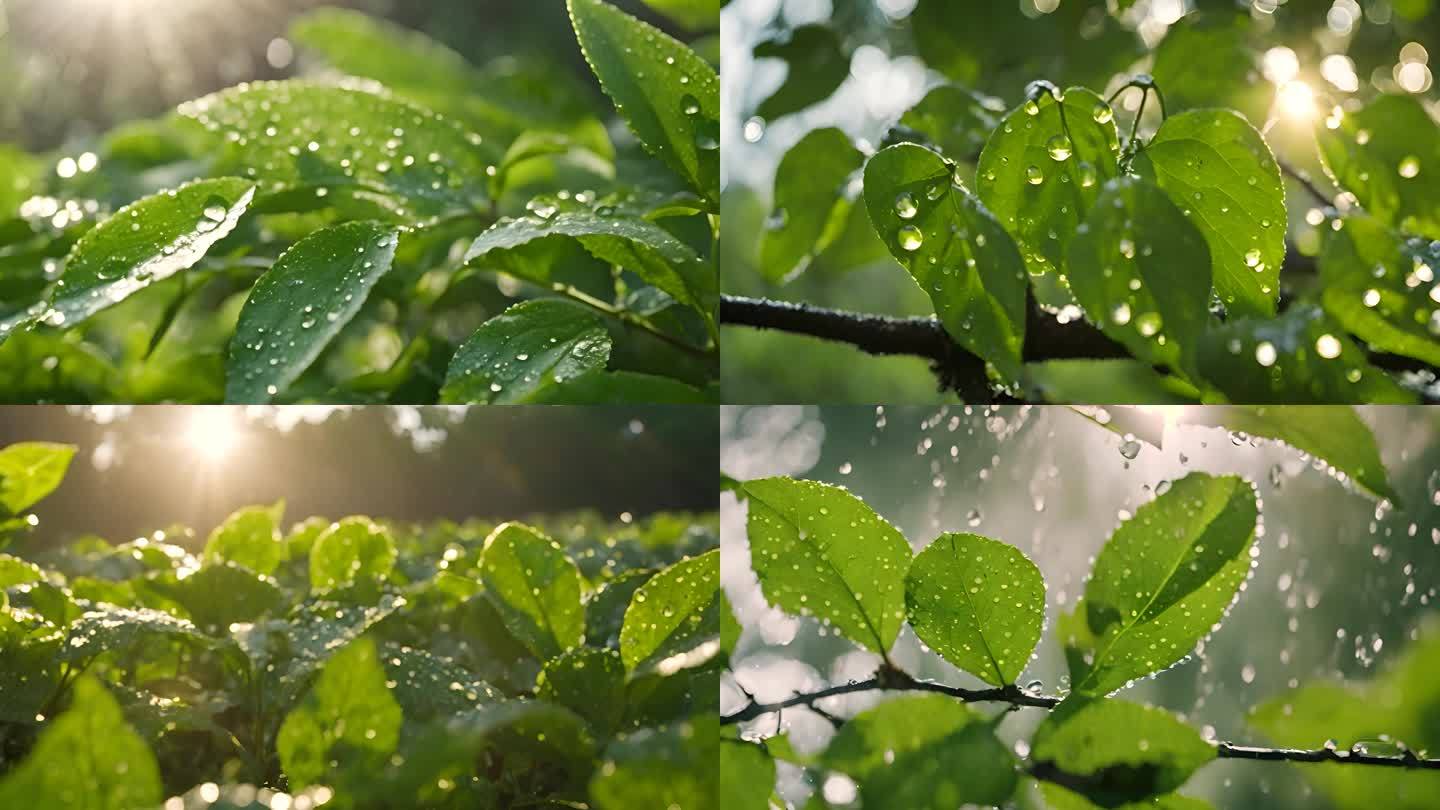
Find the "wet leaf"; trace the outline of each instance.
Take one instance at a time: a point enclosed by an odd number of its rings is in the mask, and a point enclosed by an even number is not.
[[[1247,14],[1223,13],[1190,13],[1172,25],[1156,49],[1152,73],[1156,83],[1164,94],[1168,112],[1175,113],[1195,108],[1231,106],[1252,82],[1258,68],[1247,38],[1251,21]]]
[[[1440,174],[1440,129],[1417,97],[1408,95],[1380,95],[1355,113],[1332,115],[1315,130],[1326,170],[1341,188],[1353,193],[1368,213],[1385,224],[1432,239],[1440,239],[1440,185],[1435,181]],[[1339,125],[1330,129],[1331,121]]]
[[[545,403],[580,405],[668,404],[702,404],[714,402],[716,397],[695,387],[671,378],[622,370],[615,371],[591,370],[555,386],[537,391],[531,401],[538,404]]]
[[[203,560],[208,564],[229,560],[261,575],[270,575],[285,558],[286,548],[280,535],[279,526],[284,514],[284,500],[269,506],[251,506],[240,509],[228,516],[225,521],[211,532],[204,547]]]
[[[756,59],[779,59],[786,63],[788,70],[784,83],[773,93],[759,103],[755,113],[762,118],[771,121],[802,110],[830,97],[850,75],[850,56],[845,52],[835,31],[827,24],[802,25],[759,43],[752,49]]]
[[[253,621],[278,609],[286,597],[274,579],[227,560],[209,563],[185,578],[168,583],[164,580],[151,581],[150,586],[179,603],[197,625],[213,635],[221,632],[233,623]]]
[[[772,213],[760,238],[760,270],[773,281],[781,282],[804,271],[815,257],[824,251],[835,238],[849,213],[853,199],[847,188],[851,175],[862,166],[864,157],[844,132],[836,128],[824,128],[810,131],[782,158],[776,173]]]
[[[628,810],[641,807],[679,807],[685,810],[720,810],[719,797],[718,734],[716,717],[703,717],[693,722],[641,729],[619,736],[606,746],[600,766],[596,768],[589,786],[590,796],[597,810]]]
[[[61,483],[77,450],[77,446],[45,442],[19,442],[0,449],[0,507],[6,515],[18,515],[53,492]]]
[[[545,391],[583,374],[603,369],[610,356],[611,338],[601,318],[581,306],[556,299],[540,299],[517,304],[481,326],[457,352],[450,365],[440,399],[447,404],[516,404],[538,399]]]
[[[536,698],[566,707],[582,717],[601,735],[608,736],[618,729],[626,707],[626,664],[616,650],[576,647],[546,662],[536,683]]]
[[[1194,387],[1176,378],[1160,374],[1148,363],[1127,359],[1107,360],[1055,360],[1026,364],[1023,386],[1031,398],[1054,404],[1076,404],[1113,405],[1143,403],[1156,404],[1191,404],[1197,401],[1199,393]]]
[[[585,642],[591,646],[619,649],[624,618],[635,592],[657,572],[647,569],[633,569],[623,572],[591,593],[585,604],[586,620]]]
[[[665,675],[707,659],[718,649],[720,552],[716,549],[699,556],[685,559],[661,571],[637,589],[631,600],[620,635],[620,649],[626,669],[632,671],[654,669]]]
[[[387,530],[366,517],[348,517],[332,525],[316,539],[309,555],[309,570],[311,593],[322,594],[359,585],[378,585],[388,578],[397,558],[395,541]]]
[[[1435,283],[1435,269],[1440,266],[1440,244],[1416,238],[1406,239],[1370,216],[1347,216],[1341,229],[1326,232],[1320,262],[1323,307],[1344,328],[1376,349],[1418,359],[1433,365],[1440,365],[1440,284]]]
[[[944,155],[953,161],[970,162],[977,158],[991,133],[1000,126],[1000,120],[1005,111],[1002,102],[994,98],[978,94],[958,85],[940,85],[928,91],[924,98],[903,114],[899,122],[901,127],[920,133]]]
[[[547,660],[582,642],[585,626],[584,608],[581,602],[582,581],[579,571],[560,545],[536,530],[518,523],[505,523],[495,529],[486,539],[480,565],[481,579],[486,589],[485,595],[501,616],[506,628],[541,660]]]
[[[419,648],[387,641],[379,650],[379,657],[389,681],[389,691],[401,708],[407,723],[420,723],[461,714],[505,699],[502,694],[456,662]]]
[[[719,759],[720,807],[737,810],[769,810],[771,796],[775,789],[776,775],[776,765],[771,756],[762,745],[738,739],[722,739],[720,743]]]

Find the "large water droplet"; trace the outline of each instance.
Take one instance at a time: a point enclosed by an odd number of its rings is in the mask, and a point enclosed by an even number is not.
[[[1033,185],[1038,185],[1044,182],[1044,176],[1042,171],[1038,166],[1032,165],[1026,168],[1026,177],[1028,182]]]
[[[922,233],[919,228],[913,225],[905,225],[899,229],[898,236],[899,243],[902,249],[911,252],[918,250],[923,243],[924,238]]]
[[[1113,120],[1113,108],[1107,103],[1103,101],[1099,101],[1095,105],[1092,111],[1092,117],[1095,122],[1103,124]]]
[[[912,219],[918,214],[918,207],[914,196],[908,192],[903,192],[896,197],[895,204],[895,210],[897,215],[904,220]]]
[[[1073,146],[1069,138],[1063,134],[1058,134],[1049,139],[1047,143],[1047,151],[1052,159],[1056,161],[1065,161],[1073,154]]]

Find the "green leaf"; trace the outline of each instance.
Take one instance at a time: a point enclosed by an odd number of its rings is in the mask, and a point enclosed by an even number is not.
[[[1116,700],[1079,698],[1067,701],[1048,715],[1034,735],[1032,753],[1034,775],[1080,793],[1100,806],[1111,807],[1167,793],[1181,786],[1195,771],[1215,758],[1215,749],[1194,730],[1164,709]]]
[[[825,24],[810,24],[789,30],[757,44],[753,51],[755,59],[779,59],[786,63],[788,70],[784,83],[772,94],[759,103],[756,114],[762,118],[771,121],[802,110],[828,98],[840,87],[850,74],[850,56],[845,52],[835,31]]]
[[[721,650],[728,656],[733,655],[742,632],[742,628],[734,613],[734,609],[724,591],[720,590],[720,628]]]
[[[196,625],[214,634],[229,627],[233,623],[253,621],[278,609],[286,597],[275,580],[230,561],[218,561],[203,566],[185,578],[169,582],[162,579],[150,581],[150,586],[179,603],[188,613]]]
[[[6,554],[0,554],[0,591],[16,586],[44,581],[44,574],[39,566],[22,559]]]
[[[202,557],[206,565],[229,560],[262,575],[272,574],[285,557],[285,547],[278,529],[284,513],[284,501],[280,500],[270,506],[249,506],[236,511],[212,531],[207,540]]]
[[[190,622],[161,611],[147,608],[137,609],[122,608],[101,603],[79,615],[66,631],[68,639],[58,652],[58,658],[67,661],[84,661],[106,652],[133,650],[151,642],[179,641],[204,646],[210,641]]]
[[[1233,13],[1187,15],[1170,27],[1165,37],[1156,48],[1152,76],[1164,95],[1168,113],[1197,108],[1234,106],[1239,95],[1252,81],[1252,77],[1258,70],[1254,53],[1247,40],[1250,21],[1249,16]]]
[[[453,716],[504,700],[502,694],[456,662],[424,650],[388,641],[381,647],[379,656],[389,682],[390,693],[401,707],[407,723],[427,722],[433,719]]]
[[[668,35],[599,0],[567,0],[571,18],[585,57],[619,112],[648,151],[665,162],[705,199],[719,205],[719,80],[712,68],[698,55]]]
[[[822,128],[807,133],[781,160],[776,172],[773,211],[760,238],[760,268],[767,278],[778,283],[804,271],[815,257],[825,250],[838,234],[838,224],[844,223],[853,202],[847,188],[850,176],[863,164],[864,157],[844,132],[836,128]]]
[[[1316,135],[1325,168],[1339,186],[1353,193],[1368,213],[1383,223],[1433,239],[1440,239],[1440,187],[1434,180],[1440,173],[1440,129],[1415,95],[1380,95],[1358,111],[1327,119],[1326,126],[1317,126]],[[1334,130],[1328,126],[1331,121],[1339,124]]]
[[[537,404],[604,405],[649,404],[704,404],[713,402],[715,397],[695,387],[670,378],[622,370],[610,371],[597,369],[583,373],[560,384],[537,391],[530,401]]]
[[[852,718],[844,724],[819,759],[823,767],[850,775],[858,781],[864,806],[899,807],[916,810],[950,810],[964,804],[998,805],[1008,800],[1015,789],[1018,779],[1014,758],[977,713],[949,696],[923,695],[890,699]]]
[[[0,183],[0,219],[11,217],[17,212],[21,204],[32,195],[35,181],[41,173],[40,160],[7,144],[0,146],[0,178],[5,178]]]
[[[904,577],[912,552],[903,535],[857,497],[842,488],[818,482],[778,477],[746,482],[743,487],[749,501],[748,531],[752,563],[764,594],[773,606],[794,614],[813,617],[830,624],[845,637],[883,656],[893,644],[904,621]]]
[[[322,782],[333,783],[337,769],[372,770],[381,766],[397,745],[403,718],[400,706],[391,695],[386,684],[387,676],[377,657],[374,645],[366,638],[349,643],[326,664],[305,700],[287,715],[279,730],[275,744],[282,766],[292,786],[303,787]]]
[[[1419,359],[1432,365],[1440,365],[1440,288],[1433,283],[1435,267],[1440,267],[1440,246],[1419,238],[1405,239],[1370,216],[1347,216],[1340,230],[1326,230],[1320,260],[1323,305],[1326,312],[1348,331],[1379,350]]]
[[[916,556],[906,577],[906,598],[910,623],[921,641],[949,662],[997,687],[1015,683],[1025,668],[1043,630],[1045,607],[1045,584],[1039,568],[1013,545],[970,533],[944,533]]]
[[[1106,360],[1055,360],[1027,364],[1024,371],[1023,389],[1029,392],[1028,398],[1055,404],[1086,404],[1107,405],[1130,404],[1194,404],[1200,395],[1194,387],[1176,378],[1160,374],[1147,363],[1126,359]]]
[[[359,585],[378,585],[388,578],[397,558],[395,542],[386,529],[368,518],[356,516],[346,518],[332,525],[316,539],[310,553],[309,575],[312,594],[322,594]]]
[[[1246,319],[1234,320],[1211,330],[1202,342],[1199,355],[1199,373],[1233,402],[1251,404],[1287,403],[1348,404],[1414,403],[1415,397],[1369,363],[1364,351],[1346,336],[1338,324],[1331,322],[1317,306],[1295,305],[1274,320]]]
[[[735,739],[722,739],[720,744],[719,771],[720,797],[718,806],[732,810],[768,810],[771,806],[769,800],[776,787],[776,765],[771,756],[762,745]]]
[[[0,506],[7,515],[18,515],[53,492],[62,482],[77,448],[73,445],[39,442],[24,442],[9,445],[0,450]]]
[[[683,808],[687,810],[721,810],[720,797],[720,773],[717,767],[719,737],[716,717],[701,717],[694,722],[642,729],[616,738],[605,749],[603,758],[589,784],[590,796],[597,810],[632,810],[636,808]]]
[[[485,169],[498,161],[498,151],[457,124],[419,106],[380,93],[299,81],[246,83],[182,105],[178,114],[197,123],[217,152],[217,166],[253,172],[265,191],[306,190],[318,195],[339,189],[383,199],[399,219],[412,219],[473,210],[487,203]]]
[[[1083,598],[1061,622],[1061,638],[1065,645],[1074,692],[1083,695],[1104,695],[1177,662],[1220,622],[1249,571],[1258,510],[1254,486],[1237,477],[1192,473],[1168,486],[1157,486],[1158,497],[1142,506],[1115,530],[1095,561]]]
[[[164,797],[158,763],[142,738],[126,723],[118,703],[94,676],[83,676],[75,683],[71,706],[43,732],[31,752],[0,781],[0,806],[12,807],[29,806],[62,807],[75,810],[140,810],[159,806]]]
[[[1170,116],[1134,160],[1135,170],[1161,187],[1205,237],[1212,265],[1212,279],[1219,298],[1233,315],[1273,316],[1279,292],[1279,273],[1285,257],[1286,208],[1285,191],[1279,168],[1262,136],[1240,115],[1230,110],[1197,110]]]
[[[643,0],[647,5],[680,25],[693,31],[705,31],[718,29],[721,0]]]
[[[1000,126],[1000,120],[1005,111],[1003,103],[997,99],[979,94],[957,85],[940,85],[930,90],[923,99],[903,114],[898,126],[920,133],[944,155],[952,160],[969,162],[978,157],[991,133]]]
[[[315,231],[288,249],[256,283],[240,313],[227,364],[227,401],[234,403],[268,403],[292,384],[318,357],[363,306],[372,288],[392,266],[399,238],[398,230],[376,224],[357,221]]]
[[[518,304],[486,322],[466,342],[452,359],[440,397],[444,403],[515,404],[536,400],[547,389],[588,372],[603,369],[609,358],[612,341],[602,319],[579,305],[556,299],[539,299]]]
[[[586,622],[585,642],[591,646],[619,649],[625,615],[636,591],[656,573],[651,569],[631,569],[620,574],[591,593],[585,604]]]
[[[1215,810],[1214,806],[1204,801],[1173,793],[1145,799],[1141,801],[1113,806],[1109,810]],[[1039,788],[1049,810],[1103,810],[1102,806],[1084,798],[1080,794],[1061,787],[1051,782],[1039,782]]]
[[[406,603],[404,597],[382,595],[377,604],[365,606],[348,605],[328,600],[314,600],[303,603],[285,619],[232,628],[232,635],[256,673],[278,671],[280,688],[277,705],[284,705],[310,682],[310,676],[327,662],[336,652],[391,615]]]
[[[890,250],[930,298],[947,332],[961,345],[995,365],[1005,377],[1013,379],[1019,375],[1025,328],[1028,290],[1025,262],[1011,237],[982,204],[965,189],[952,183],[953,167],[933,151],[911,144],[901,144],[881,150],[866,165],[864,194],[871,221]]]
[[[1018,243],[1031,275],[1055,272],[1063,274],[1067,245],[1111,178],[1118,176],[1118,134],[1109,105],[1092,91],[1082,88],[1066,89],[1063,103],[1046,94],[1011,111],[989,138],[978,162],[976,182],[979,196]]]
[[[668,674],[712,657],[718,648],[720,550],[715,549],[696,557],[685,559],[661,571],[638,588],[631,600],[620,635],[620,649],[627,671],[654,669],[662,674]]]
[[[626,708],[626,666],[617,650],[576,647],[546,662],[536,683],[536,698],[566,707],[584,718],[601,736],[608,736],[619,728]]]
[[[561,546],[535,529],[513,522],[498,526],[486,539],[480,565],[480,572],[486,596],[499,613],[508,630],[541,660],[547,660],[582,642],[585,624],[584,609],[581,602],[582,582],[580,572]]]
[[[1068,263],[1069,286],[1088,318],[1139,358],[1187,374],[1194,374],[1196,351],[1210,319],[1211,262],[1203,235],[1161,189],[1144,179],[1128,176],[1108,182],[1080,231],[1070,243]]]
[[[47,311],[41,321],[53,326],[70,327],[148,287],[200,263],[211,247],[231,233],[252,201],[256,189],[252,182],[234,178],[222,178],[195,182],[142,199],[123,208],[79,239],[68,256],[64,273],[57,282]]]

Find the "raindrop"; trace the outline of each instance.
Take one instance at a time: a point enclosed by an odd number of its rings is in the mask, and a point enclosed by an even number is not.
[[[1026,168],[1026,177],[1028,182],[1032,185],[1038,185],[1044,182],[1044,178],[1042,170],[1038,166],[1032,165]]]
[[[899,243],[903,250],[912,252],[918,250],[923,243],[923,234],[918,227],[911,225],[905,225],[900,228],[898,234]]]
[[[1049,139],[1047,143],[1047,150],[1051,158],[1056,161],[1065,161],[1073,154],[1073,146],[1069,138],[1062,134],[1058,134]]]
[[[908,192],[903,192],[897,196],[895,203],[895,210],[897,215],[902,219],[911,220],[918,214],[918,207],[914,196]]]
[[[1264,367],[1270,367],[1277,361],[1277,351],[1274,345],[1268,341],[1263,341],[1257,345],[1255,352],[1255,356],[1258,363]]]

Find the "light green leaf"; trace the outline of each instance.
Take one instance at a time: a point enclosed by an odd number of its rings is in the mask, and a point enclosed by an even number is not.
[[[647,5],[684,27],[694,31],[718,30],[721,0],[643,0]]]
[[[831,96],[850,75],[850,56],[845,52],[835,31],[827,24],[810,24],[783,32],[756,45],[753,51],[755,59],[779,59],[786,63],[788,71],[783,84],[772,94],[759,103],[755,114],[766,120],[772,121],[811,106]]]
[[[383,582],[388,578],[397,558],[396,544],[386,529],[368,518],[356,516],[346,518],[332,525],[317,538],[310,552],[309,569],[311,593],[320,594],[364,584],[375,585]]]
[[[234,623],[252,621],[277,609],[286,597],[273,577],[262,575],[231,561],[221,560],[203,566],[185,578],[173,581],[158,579],[150,581],[149,586],[179,603],[188,613],[195,624],[213,635]]]
[[[1203,236],[1158,186],[1131,175],[1109,182],[1070,245],[1068,263],[1070,288],[1089,319],[1138,357],[1185,374],[1194,374],[1196,350],[1210,318],[1208,308],[1211,285],[1211,264]]]
[[[701,717],[693,722],[641,729],[616,738],[605,749],[600,767],[595,768],[589,786],[590,797],[597,810],[632,810],[636,808],[682,808],[686,810],[719,810],[727,805],[719,804],[720,786],[718,719],[714,717]]]
[[[142,199],[123,208],[79,239],[72,249],[42,322],[54,326],[70,327],[152,285],[200,263],[211,247],[231,233],[253,200],[255,183],[231,177],[195,182]]]
[[[906,598],[909,620],[918,638],[947,661],[997,687],[1015,683],[1025,668],[1042,632],[1046,602],[1045,584],[1038,567],[1013,545],[970,533],[944,533],[916,556],[906,577]]]
[[[1219,298],[1233,315],[1273,316],[1279,293],[1279,274],[1286,252],[1285,237],[1287,222],[1285,191],[1279,168],[1262,136],[1241,116],[1231,110],[1194,110],[1170,116],[1134,160],[1134,170],[1161,187],[1205,237],[1212,265],[1212,279]]]
[[[1204,338],[1199,353],[1199,373],[1233,402],[1248,404],[1409,404],[1416,398],[1369,362],[1364,351],[1317,307],[1296,304],[1275,320],[1240,319],[1212,329]]]
[[[0,183],[0,221],[14,216],[22,203],[32,195],[35,182],[41,172],[40,160],[7,144],[0,146],[0,178],[4,178]]]
[[[1323,308],[1344,328],[1377,349],[1414,358],[1440,367],[1440,285],[1433,284],[1435,269],[1440,267],[1440,244],[1417,238],[1406,239],[1374,219],[1363,215],[1346,217],[1340,230],[1326,230],[1320,260]]]
[[[626,666],[617,650],[576,647],[546,662],[536,683],[536,698],[566,707],[584,718],[601,736],[608,736],[619,728],[626,706]]]
[[[452,359],[440,397],[444,403],[515,404],[535,400],[547,389],[591,371],[603,369],[609,358],[612,340],[601,318],[578,305],[556,299],[539,299],[518,304],[486,322],[469,338]]]
[[[42,442],[24,442],[9,445],[0,450],[0,507],[6,515],[18,515],[53,492],[62,482],[77,448],[73,445]]]
[[[122,608],[101,603],[79,615],[67,629],[67,641],[56,654],[63,661],[84,661],[106,652],[131,650],[153,641],[177,641],[205,646],[211,642],[190,622],[161,611],[147,608],[137,609]]]
[[[292,786],[303,787],[322,782],[333,783],[338,769],[372,770],[382,766],[397,745],[403,718],[400,706],[391,695],[386,684],[387,676],[377,657],[374,645],[366,638],[349,643],[325,665],[314,685],[302,703],[288,714],[279,730],[275,743],[283,768]]]
[[[1139,801],[1109,807],[1109,810],[1215,810],[1214,806],[1204,801],[1175,793],[1171,793]],[[1107,810],[1076,793],[1051,782],[1039,782],[1040,791],[1046,803],[1048,810]]]
[[[847,187],[850,176],[862,165],[864,158],[845,133],[837,128],[824,128],[810,131],[782,158],[776,173],[772,214],[760,239],[760,270],[777,284],[804,271],[815,257],[825,250],[838,234],[838,227],[844,223],[853,201]]]
[[[25,560],[6,554],[0,554],[0,591],[19,585],[23,585],[43,581],[45,577],[39,566]],[[0,596],[0,605],[3,605],[3,596]]]
[[[1065,643],[1074,692],[1083,695],[1103,695],[1176,663],[1220,622],[1249,571],[1258,511],[1254,486],[1237,477],[1192,473],[1168,486],[1157,486],[1158,497],[1142,506],[1115,530],[1095,561],[1083,598],[1061,622],[1061,639]]]
[[[202,557],[206,565],[229,560],[262,575],[272,574],[286,556],[279,528],[284,512],[283,499],[270,506],[255,506],[245,507],[233,513],[209,534]]]
[[[585,57],[624,119],[648,151],[658,157],[689,182],[696,192],[716,206],[719,200],[719,80],[712,68],[698,55],[668,35],[599,0],[568,0],[571,18]]]
[[[1023,386],[1029,393],[1028,398],[1056,404],[1084,404],[1107,405],[1132,404],[1194,404],[1200,393],[1192,386],[1176,378],[1160,374],[1150,364],[1128,359],[1105,360],[1056,360],[1026,364]]]
[[[652,667],[662,674],[668,674],[712,657],[718,649],[720,550],[715,549],[696,557],[685,559],[659,572],[636,591],[627,610],[620,635],[620,649],[627,671],[646,670]]]
[[[127,724],[116,700],[94,676],[82,676],[74,685],[71,706],[43,732],[31,752],[0,781],[0,806],[15,807],[27,806],[63,807],[69,810],[147,810],[158,806],[164,797],[158,763],[143,739]]]
[[[752,563],[764,594],[771,604],[788,612],[828,622],[845,637],[883,656],[893,644],[904,621],[904,578],[912,553],[903,535],[857,497],[842,488],[818,482],[778,477],[746,482],[743,486],[749,507],[748,528]]]
[[[1186,15],[1171,26],[1156,49],[1152,76],[1164,95],[1168,113],[1173,113],[1196,108],[1233,106],[1258,71],[1254,52],[1246,39],[1251,22],[1249,16],[1237,13],[1199,14]]]
[[[891,699],[848,720],[819,759],[824,768],[848,774],[859,782],[861,797],[867,807],[903,807],[909,810],[950,810],[964,804],[998,805],[1006,801],[1013,793],[1018,780],[1014,758],[977,713],[949,696],[922,695]]]
[[[1384,223],[1432,239],[1440,239],[1440,185],[1434,181],[1440,173],[1440,129],[1416,95],[1380,95],[1355,113],[1342,114],[1334,130],[1327,125],[1335,120],[1333,113],[1325,125],[1317,125],[1316,135],[1325,168],[1339,186],[1353,193],[1368,213]]]
[[[733,654],[742,633],[742,628],[735,615],[733,607],[722,588],[720,595],[720,621],[721,625],[720,634],[722,651],[728,656]]]
[[[1200,734],[1164,709],[1117,700],[1076,698],[1066,702],[1049,714],[1033,736],[1034,775],[1077,792],[1105,808],[1144,800],[1179,788],[1192,773],[1215,758],[1215,749]]]
[[[918,132],[950,159],[959,162],[969,162],[978,157],[991,133],[1000,126],[1000,120],[1006,111],[1002,102],[995,98],[978,94],[957,85],[940,85],[930,90],[923,99],[903,114],[899,122],[900,127]]]
[[[486,539],[480,565],[481,579],[486,588],[485,595],[499,613],[507,629],[543,662],[582,642],[585,624],[584,608],[581,602],[582,581],[580,572],[561,546],[535,529],[516,523],[505,523],[496,528]]]
[[[400,236],[396,229],[357,221],[315,231],[292,246],[258,280],[241,310],[227,365],[227,401],[234,403],[268,403],[288,387],[313,363],[365,303],[372,288],[391,267]]]
[[[769,800],[776,787],[776,765],[771,756],[762,745],[739,739],[722,739],[720,743],[719,772],[720,795],[719,806],[732,810],[768,810],[771,806]]]
[[[871,221],[890,250],[930,298],[947,332],[961,345],[995,365],[1007,379],[1018,377],[1025,329],[1028,284],[1025,262],[1011,237],[982,204],[965,189],[952,183],[953,167],[933,151],[911,144],[901,144],[881,150],[866,165],[864,194]]]

